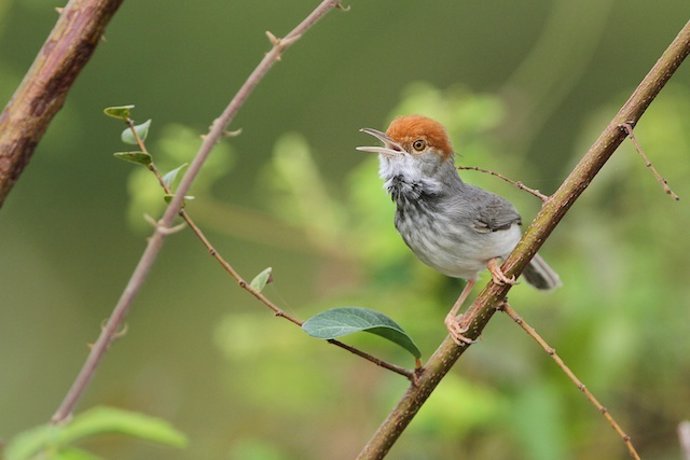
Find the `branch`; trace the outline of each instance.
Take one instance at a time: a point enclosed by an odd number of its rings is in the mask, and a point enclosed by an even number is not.
[[[625,123],[635,125],[649,105],[690,52],[690,22],[688,22],[591,147],[558,189],[543,206],[518,244],[502,266],[503,272],[509,277],[519,275],[573,204],[625,138],[625,133],[618,127]],[[385,456],[443,377],[469,346],[465,344],[458,346],[447,336],[418,375],[417,384],[409,388],[360,453],[357,459],[380,459]],[[496,311],[496,307],[510,289],[510,285],[500,286],[491,281],[464,315],[469,330],[465,335],[471,339],[476,339]]]
[[[240,88],[223,112],[213,123],[180,183],[176,193],[168,206],[150,238],[147,245],[109,319],[91,350],[79,373],[61,404],[51,419],[53,423],[59,423],[68,419],[81,396],[90,382],[96,369],[112,341],[114,335],[124,320],[131,305],[147,277],[162,247],[166,233],[165,229],[170,228],[176,216],[182,208],[184,197],[210,153],[213,147],[223,136],[227,127],[252,92],[285,50],[293,44],[321,18],[338,4],[338,0],[323,0],[312,12],[283,39],[277,39],[272,48],[264,57]]]
[[[662,176],[659,173],[643,150],[635,137],[633,127],[628,123],[624,123],[619,126],[624,130],[633,144],[637,152],[641,157],[645,163],[645,167],[647,167],[661,185],[665,193],[669,195],[670,197],[676,201],[680,201],[680,197],[670,188],[666,179]]]
[[[303,322],[287,313],[264,295],[261,291],[254,289],[237,271],[215,248],[186,210],[182,208],[178,214],[189,227],[211,256],[219,263],[226,273],[232,277],[240,287],[253,296],[271,310],[276,317],[283,318],[297,326],[301,327]],[[365,352],[334,339],[330,339],[325,341],[346,350],[381,367],[403,376],[414,383],[415,376],[414,372],[375,357]],[[141,151],[150,155],[144,141],[136,130],[134,121],[128,117],[126,122],[132,135]],[[153,161],[147,167],[153,173],[162,189],[167,195],[171,195],[171,189],[165,182],[160,172]],[[239,132],[233,132],[233,136],[239,135]],[[157,226],[155,220],[152,225]]]
[[[534,340],[535,340],[554,361],[579,390],[583,393],[588,400],[603,416],[625,443],[631,457],[636,460],[640,460],[640,456],[633,445],[630,437],[623,430],[610,413],[607,408],[602,405],[593,394],[564,362],[556,352],[537,332],[534,328],[524,321],[514,309],[505,301],[498,306],[498,309],[505,313],[522,329]]]
[[[117,10],[123,0],[71,0],[60,12],[59,18],[24,78],[0,116],[0,207],[23,171],[52,119],[62,106],[69,90],[80,72],[86,64],[99,43],[107,25]]]
[[[514,181],[503,175],[494,171],[478,167],[472,166],[458,166],[457,169],[462,170],[470,170],[484,173],[489,174],[498,178],[513,185],[520,190],[527,192],[531,194],[539,199],[543,202],[546,202],[548,200],[548,196],[542,194],[539,190],[533,189],[527,186],[521,181]]]

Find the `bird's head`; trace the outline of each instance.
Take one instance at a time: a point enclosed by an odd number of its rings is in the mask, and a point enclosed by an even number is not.
[[[445,128],[438,122],[430,118],[418,115],[400,116],[392,121],[385,133],[371,128],[364,128],[359,131],[370,135],[382,142],[383,146],[361,146],[356,149],[360,151],[379,154],[381,166],[380,174],[384,179],[401,174],[405,176],[414,178],[437,175],[439,168],[447,169],[448,165],[453,166],[453,151]]]

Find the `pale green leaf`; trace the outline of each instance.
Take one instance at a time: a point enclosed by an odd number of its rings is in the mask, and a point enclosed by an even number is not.
[[[183,163],[183,164],[165,174],[162,178],[162,179],[164,183],[167,187],[171,187],[176,178],[181,171],[188,166],[188,163]]]
[[[272,267],[268,267],[255,276],[250,283],[250,285],[254,290],[258,292],[262,292],[265,287],[272,279],[271,277],[272,273]]]
[[[136,106],[132,105],[125,105],[121,106],[114,106],[105,108],[104,111],[105,115],[118,119],[123,120],[127,120],[130,116],[131,110]]]
[[[68,448],[74,443],[82,439],[105,433],[118,433],[163,444],[168,446],[180,448],[185,447],[187,443],[186,437],[164,420],[133,412],[113,408],[97,407],[75,416],[73,420],[64,425],[43,425],[19,434],[9,442],[4,452],[6,460],[28,460],[39,452],[44,451],[50,452],[53,458],[59,458],[58,453]]]
[[[146,140],[152,120],[150,119],[145,122],[141,124],[133,126],[134,131],[136,131],[136,136],[142,141]],[[131,128],[127,127],[121,134],[121,139],[123,143],[134,145],[138,145],[137,139],[133,133]]]

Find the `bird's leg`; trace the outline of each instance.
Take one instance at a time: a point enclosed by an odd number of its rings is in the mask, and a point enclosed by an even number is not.
[[[471,344],[475,342],[474,340],[464,336],[468,329],[467,326],[462,326],[463,315],[457,314],[471,292],[476,280],[467,280],[465,287],[447,315],[444,322],[449,332],[451,337],[457,345],[467,344]]]
[[[498,258],[491,258],[487,263],[487,267],[490,272],[492,276],[493,282],[499,285],[504,285],[506,284],[513,285],[517,284],[516,278],[514,276],[509,278],[503,272],[500,267],[499,263],[500,259]]]

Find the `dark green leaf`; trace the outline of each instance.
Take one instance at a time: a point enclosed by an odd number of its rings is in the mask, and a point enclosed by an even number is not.
[[[362,331],[378,335],[392,341],[408,351],[416,358],[420,359],[421,353],[413,341],[399,325],[384,314],[370,309],[358,307],[342,307],[328,310],[320,313],[310,318],[301,327],[311,336],[324,339],[330,339]]]
[[[71,444],[82,439],[105,433],[119,433],[159,443],[164,445],[181,448],[185,446],[187,442],[186,437],[164,420],[141,414],[113,408],[102,407],[92,409],[78,415],[70,422],[64,425],[44,425],[19,434],[9,442],[4,452],[6,460],[26,460],[31,458],[39,452],[45,449],[59,452],[66,448],[68,454]]]
[[[162,179],[165,185],[170,188],[178,175],[182,170],[188,166],[188,163],[185,163],[170,171],[163,176]]]
[[[122,106],[118,106],[108,107],[104,109],[105,115],[118,119],[123,120],[129,119],[131,110],[136,106],[132,105],[124,105]]]
[[[118,152],[113,154],[116,158],[133,163],[141,165],[148,166],[152,163],[152,157],[148,153],[137,151],[133,152]]]
[[[141,124],[133,126],[135,131],[136,131],[137,135],[141,141],[144,141],[147,137],[152,120],[150,119],[145,122]],[[134,145],[138,145],[137,140],[133,133],[131,128],[127,127],[121,134],[121,139],[123,143]]]
[[[254,290],[258,292],[262,292],[266,285],[272,280],[271,276],[272,272],[272,267],[268,267],[254,277],[250,283],[250,285]]]

